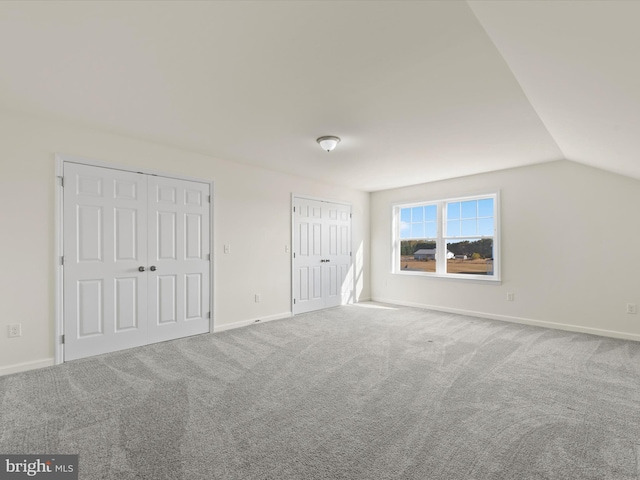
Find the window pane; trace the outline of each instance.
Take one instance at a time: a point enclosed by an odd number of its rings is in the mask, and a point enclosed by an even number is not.
[[[461,203],[462,218],[466,219],[477,218],[477,201],[466,201]]]
[[[403,222],[410,223],[411,221],[411,210],[408,208],[404,208],[400,210],[400,221]]]
[[[494,213],[494,201],[492,197],[488,199],[483,199],[478,201],[478,217],[493,217]]]
[[[412,213],[412,217],[411,221],[415,223],[416,222],[422,222],[424,219],[423,215],[424,209],[424,207],[420,206],[422,207],[415,207],[411,209]]]
[[[474,219],[472,220],[462,220],[461,223],[461,235],[464,236],[473,236],[477,235],[477,229],[476,220]]]
[[[407,240],[401,241],[400,256],[400,271],[405,271],[436,272],[435,247],[435,241],[423,240]]]
[[[453,255],[447,254],[447,273],[481,275],[493,275],[493,239],[488,239],[472,240],[466,239],[453,242],[448,242],[447,248]]]
[[[422,223],[414,223],[412,224],[411,225],[411,237],[414,238],[420,238],[425,236],[424,229],[424,224]]]
[[[448,221],[447,223],[447,227],[446,236],[460,236],[460,222],[461,221],[458,220],[454,221]]]
[[[401,222],[400,225],[400,238],[402,239],[406,238],[410,238],[411,230],[411,224],[403,222]]]
[[[485,236],[494,236],[494,222],[493,218],[482,218],[478,220],[478,235]]]
[[[450,220],[459,219],[460,217],[460,202],[455,202],[451,203],[447,203],[447,219]]]
[[[424,207],[425,215],[425,221],[436,221],[437,219],[437,209],[436,205],[430,205]]]
[[[436,222],[427,222],[425,225],[425,234],[424,236],[428,238],[436,238],[437,234],[437,226]]]

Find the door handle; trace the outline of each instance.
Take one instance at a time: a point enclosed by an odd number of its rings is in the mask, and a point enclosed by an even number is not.
[[[156,266],[151,266],[150,269],[152,271],[156,271]]]
[[[144,272],[145,271],[145,267],[143,266],[141,266],[137,269],[141,272]]]

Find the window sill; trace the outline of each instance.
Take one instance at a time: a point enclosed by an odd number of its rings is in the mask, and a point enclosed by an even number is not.
[[[434,278],[452,280],[461,280],[465,282],[486,283],[497,285],[501,285],[501,279],[496,276],[490,276],[455,274],[442,274],[425,272],[409,271],[392,271],[391,273],[395,275],[408,276],[414,276],[428,278]]]

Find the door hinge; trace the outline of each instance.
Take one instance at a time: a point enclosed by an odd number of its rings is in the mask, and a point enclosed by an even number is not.
[[[352,252],[350,252],[350,256],[352,257]]]
[[[208,198],[208,202],[211,203],[211,195],[209,195]]]
[[[64,256],[61,256],[60,259],[60,264],[63,265],[64,265]]]
[[[208,318],[210,319],[211,317],[211,312],[208,312],[207,317]]]
[[[62,176],[57,177],[60,179],[60,186],[63,187],[64,187],[64,177]]]
[[[61,344],[65,344],[65,335],[63,335],[65,334],[61,335]]]
[[[296,254],[295,251],[293,254],[293,258],[296,258]]]
[[[207,260],[211,260],[211,255],[209,254],[207,254]]]
[[[350,213],[350,218],[352,218],[352,213]]]
[[[293,299],[293,303],[296,304],[296,299]]]
[[[296,208],[294,205],[293,210],[294,214],[296,212]]]

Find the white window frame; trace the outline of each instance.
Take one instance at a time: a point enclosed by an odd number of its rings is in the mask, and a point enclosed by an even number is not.
[[[500,251],[500,191],[493,191],[486,193],[441,199],[396,203],[392,204],[392,266],[391,270],[392,274],[459,279],[486,282],[500,282],[501,273]],[[486,199],[492,197],[494,208],[493,263],[493,275],[486,275],[451,273],[447,273],[446,256],[446,244],[448,239],[453,238],[445,236],[446,226],[446,208],[449,203]],[[436,272],[404,271],[400,268],[400,250],[401,246],[400,229],[400,213],[401,209],[429,205],[436,205],[437,210],[436,261]],[[465,236],[458,238],[470,239],[492,238],[485,236]]]

